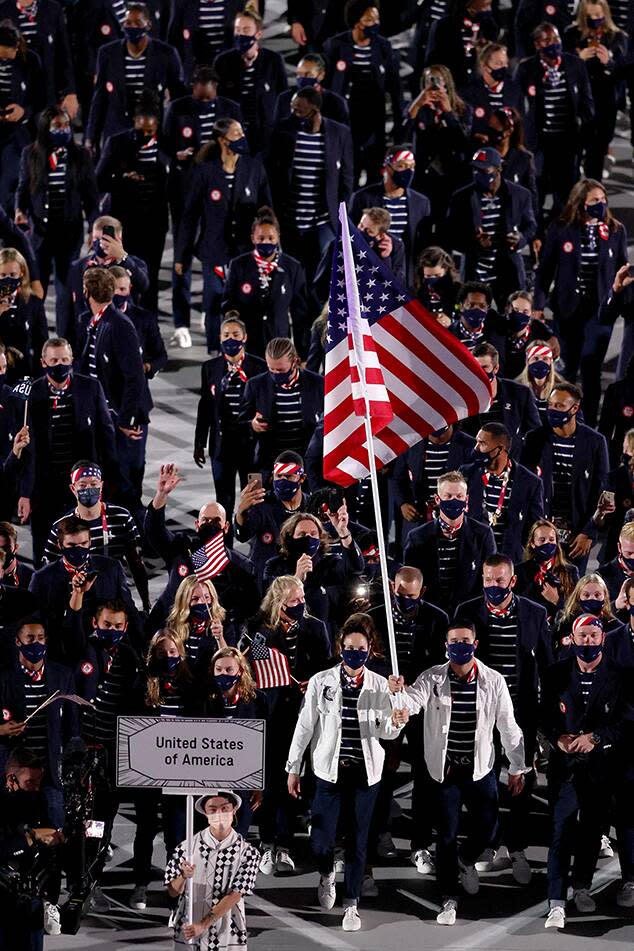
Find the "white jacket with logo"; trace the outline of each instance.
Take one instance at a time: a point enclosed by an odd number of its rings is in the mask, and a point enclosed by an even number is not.
[[[510,764],[509,771],[512,775],[529,771],[525,767],[523,734],[515,719],[511,697],[504,676],[477,660],[477,667],[475,756],[473,777],[476,781],[482,778],[493,768],[495,755],[493,740],[494,726],[498,729],[503,747]],[[420,674],[412,686],[405,688],[405,705],[412,715],[424,710],[424,751],[426,764],[432,778],[438,782],[443,782],[452,705],[449,675],[449,662],[429,668]]]
[[[289,751],[286,769],[289,773],[300,773],[303,755],[310,744],[312,768],[316,776],[325,781],[335,783],[338,777],[338,765],[341,742],[342,706],[341,665],[337,665],[310,678]],[[357,706],[362,748],[369,786],[380,782],[385,753],[378,739],[394,739],[403,729],[392,724],[391,715],[394,704],[385,678],[366,668]]]

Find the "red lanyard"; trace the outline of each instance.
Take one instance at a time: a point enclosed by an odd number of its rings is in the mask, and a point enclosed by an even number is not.
[[[509,460],[501,477],[503,482],[495,511],[492,515],[487,509],[487,517],[490,525],[496,525],[502,511],[507,491],[508,483],[510,478],[511,464]],[[483,485],[487,488],[491,478],[494,477],[493,473],[485,472],[482,477]]]

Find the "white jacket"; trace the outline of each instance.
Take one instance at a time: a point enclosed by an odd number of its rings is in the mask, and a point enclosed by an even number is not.
[[[286,772],[300,773],[303,755],[310,743],[312,767],[316,776],[325,781],[336,783],[338,776],[338,765],[341,737],[342,694],[340,664],[310,678],[289,751]],[[403,729],[392,724],[393,696],[389,693],[386,678],[366,668],[357,707],[363,753],[369,786],[380,782],[385,753],[378,739],[394,739]]]
[[[509,773],[516,774],[526,772],[523,735],[515,719],[511,698],[505,680],[501,674],[477,660],[476,718],[474,780],[482,779],[493,767],[495,755],[493,740],[494,726],[498,729],[505,752],[510,764]],[[424,751],[426,764],[431,777],[438,782],[443,782],[452,704],[448,662],[422,672],[411,687],[407,687],[405,693],[405,705],[412,715],[424,710]]]

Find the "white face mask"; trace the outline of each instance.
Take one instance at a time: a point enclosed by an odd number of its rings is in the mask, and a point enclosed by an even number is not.
[[[217,813],[207,816],[211,832],[217,838],[226,836],[231,829],[233,822],[233,812],[231,813]]]

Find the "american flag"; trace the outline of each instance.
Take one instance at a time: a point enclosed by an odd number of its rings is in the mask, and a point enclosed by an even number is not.
[[[229,561],[225,546],[224,532],[219,532],[205,543],[202,547],[194,551],[191,556],[193,569],[198,581],[206,581],[216,576],[225,568]]]
[[[288,686],[293,682],[287,657],[280,651],[272,647],[268,647],[264,638],[256,636],[250,645],[251,663],[255,678],[257,687],[261,689]]]
[[[380,258],[371,250],[361,233],[349,223],[344,205],[339,206],[340,227],[334,251],[326,344],[324,439],[324,477],[345,487],[370,475],[364,422],[365,398],[361,384],[365,375],[377,471],[431,432],[489,409],[492,391],[486,375],[465,347],[438,322],[406,289],[402,288]]]

